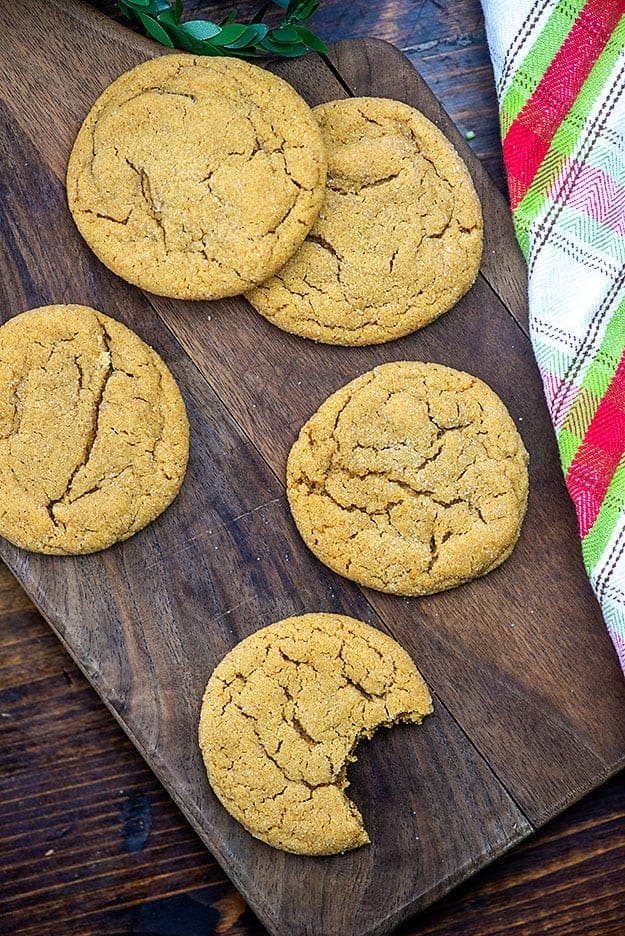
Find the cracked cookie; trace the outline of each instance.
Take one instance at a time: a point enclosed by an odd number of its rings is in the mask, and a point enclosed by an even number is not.
[[[122,278],[156,294],[185,299],[210,299],[242,293],[276,272],[301,244],[319,212],[325,184],[326,160],[319,128],[308,106],[288,83],[263,69],[233,58],[208,58],[171,54],[140,64],[110,85],[95,103],[78,133],[69,161],[67,176],[68,204],[81,234],[101,261]]]
[[[156,352],[125,326],[92,308],[76,305],[53,305],[21,313],[0,326],[0,535],[24,549],[49,554],[80,554],[98,551],[133,535],[165,510],[177,494],[185,473],[190,441],[185,405],[172,375]]]
[[[303,427],[289,455],[287,466],[287,495],[294,520],[305,543],[320,560],[336,572],[367,587],[402,595],[428,594],[448,589],[492,571],[510,555],[517,541],[526,508],[528,490],[527,451],[504,404],[488,386],[474,376],[437,364],[406,361],[384,364],[350,382],[327,399]]]
[[[386,634],[358,620],[336,614],[312,613],[279,621],[252,634],[230,651],[214,670],[203,697],[199,727],[199,741],[211,786],[226,809],[254,836],[277,848],[299,854],[327,855],[355,848],[370,842],[359,811],[344,793],[347,786],[346,768],[360,739],[372,737],[378,727],[405,722],[420,723],[433,707],[426,684],[405,650]]]
[[[301,249],[274,277],[248,293],[247,298],[262,315],[282,329],[321,342],[340,345],[364,345],[390,341],[422,327],[451,308],[472,285],[478,273],[482,249],[482,217],[479,201],[466,167],[447,138],[419,112],[405,104],[391,99],[354,98],[322,104],[312,110],[322,129],[328,160],[328,177],[325,197],[319,216]]]

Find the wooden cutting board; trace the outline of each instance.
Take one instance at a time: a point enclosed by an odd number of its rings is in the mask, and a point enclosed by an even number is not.
[[[272,66],[312,104],[352,94],[399,98],[422,109],[453,140],[470,167],[484,207],[486,238],[481,275],[452,313],[414,335],[384,346],[359,349],[323,347],[275,330],[240,298],[213,303],[184,303],[146,295],[108,272],[81,241],[66,207],[63,181],[67,158],[80,122],[99,93],[118,73],[163,50],[76,2],[24,0],[18,5],[5,4],[0,61],[0,313],[3,320],[38,304],[75,302],[93,305],[131,327],[164,356],[184,392],[191,423],[191,461],[181,493],[169,511],[135,537],[100,554],[73,558],[42,557],[0,543],[1,554],[149,764],[270,931],[281,936],[368,936],[385,933],[517,842],[625,764],[625,687],[582,566],[574,514],[563,485],[558,456],[527,334],[525,270],[513,236],[507,205],[423,82],[398,51],[380,41],[350,41],[333,47],[328,61],[316,56]],[[377,363],[403,359],[432,360],[467,370],[487,381],[506,402],[530,452],[530,503],[520,542],[508,562],[487,577],[449,592],[421,599],[403,599],[359,588],[328,571],[308,552],[295,531],[284,496],[284,459],[301,425],[329,393]],[[352,853],[321,860],[279,853],[252,838],[224,812],[208,787],[195,741],[202,689],[214,665],[240,638],[277,619],[311,610],[336,611],[364,619],[396,637],[415,658],[435,694],[435,714],[421,726],[383,731],[360,748],[360,761],[350,768],[350,794],[361,810],[373,844]]]

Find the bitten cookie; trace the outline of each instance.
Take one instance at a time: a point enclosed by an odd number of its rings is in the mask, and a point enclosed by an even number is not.
[[[301,854],[316,855],[333,854],[369,843],[359,811],[344,793],[348,783],[345,773],[359,739],[371,737],[378,727],[404,722],[420,723],[432,710],[430,694],[411,658],[396,642],[378,630],[353,618],[332,614],[315,613],[289,618],[264,628],[242,641],[219,663],[207,684],[200,713],[199,740],[209,780],[222,805],[253,835],[274,847]]]
[[[210,299],[241,293],[275,273],[300,245],[318,214],[324,192],[326,163],[320,132],[309,108],[289,84],[265,70],[234,58],[205,58],[173,53],[141,64],[117,79],[94,104],[77,136],[68,165],[67,186],[69,206],[81,234],[101,261],[124,279],[156,294],[186,299]]]
[[[464,163],[446,137],[419,112],[405,104],[391,99],[353,98],[320,105],[312,111],[320,124],[328,156],[328,178],[325,198],[318,219],[298,253],[273,277],[247,295],[256,309],[281,329],[322,342],[341,345],[364,345],[390,341],[422,327],[451,308],[471,286],[478,273],[482,250],[482,217],[479,201]]]
[[[488,386],[474,376],[440,365],[416,362],[396,362],[383,365],[357,378],[328,398],[302,429],[289,455],[287,466],[287,496],[299,533],[314,554],[333,570],[367,587],[404,595],[420,595],[448,589],[491,571],[509,556],[519,536],[528,494],[527,451],[503,403]]]
[[[48,554],[75,554],[95,552],[131,536],[164,511],[178,493],[188,460],[189,430],[184,403],[174,379],[160,357],[126,326],[93,309],[76,305],[55,305],[27,311],[7,321],[0,329],[0,535],[24,549]]]

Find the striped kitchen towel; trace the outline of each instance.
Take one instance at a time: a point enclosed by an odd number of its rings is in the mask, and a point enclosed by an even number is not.
[[[516,234],[528,262],[530,333],[558,443],[566,483],[577,512],[584,563],[618,655],[625,672],[625,0],[482,0],[500,107],[503,149]]]

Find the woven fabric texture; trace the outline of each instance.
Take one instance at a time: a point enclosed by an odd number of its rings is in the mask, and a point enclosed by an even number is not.
[[[625,672],[625,0],[482,0],[500,107],[503,149],[516,234],[528,263],[530,334],[558,442],[566,483],[577,512],[584,563],[622,666]]]

